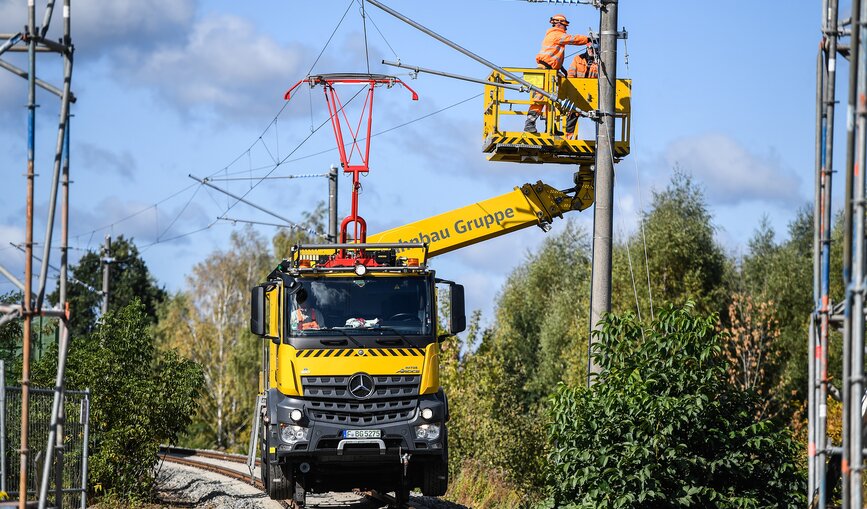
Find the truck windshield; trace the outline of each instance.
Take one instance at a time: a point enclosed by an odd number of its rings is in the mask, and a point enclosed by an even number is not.
[[[423,278],[387,277],[372,279],[324,278],[306,278],[299,281],[303,287],[293,295],[289,295],[287,308],[290,335],[297,336],[317,335],[326,330],[351,331],[352,335],[379,334],[391,330],[402,335],[426,335],[431,333],[432,327],[430,288],[427,280]]]

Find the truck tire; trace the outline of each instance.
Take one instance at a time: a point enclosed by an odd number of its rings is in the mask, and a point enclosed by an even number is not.
[[[425,466],[423,477],[422,488],[422,492],[424,496],[432,496],[437,497],[445,495],[448,485],[448,467],[446,462],[440,461],[434,461]]]
[[[287,500],[293,498],[295,485],[291,470],[280,464],[268,464],[263,466],[267,474],[263,475],[267,492],[269,497],[274,500]],[[286,471],[289,471],[288,476]]]

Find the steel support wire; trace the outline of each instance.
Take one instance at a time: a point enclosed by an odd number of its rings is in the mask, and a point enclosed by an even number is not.
[[[546,91],[539,88],[513,73],[511,73],[442,36],[381,3],[376,0],[365,0],[370,4],[375,6],[396,18],[404,22],[468,57],[495,71],[500,73],[517,82],[522,84],[528,90],[533,91],[542,95],[561,107],[562,110],[574,111],[580,114],[582,110],[577,110],[573,105],[561,100],[554,94]]]
[[[516,90],[520,92],[526,92],[527,90],[524,86],[505,83],[501,83],[464,76],[441,71],[424,68],[401,63],[400,61],[395,62],[391,61],[383,60],[380,62],[385,65],[411,70],[414,74],[422,73],[426,73],[460,80],[503,88],[505,89]]]
[[[296,228],[307,232],[319,237],[326,238],[328,236],[319,232],[303,227],[284,217],[236,195],[212,184],[206,179],[201,179],[192,175],[187,175],[192,179],[197,181],[201,184],[227,195],[254,208],[285,222],[287,227]],[[221,217],[220,219],[225,219]]]

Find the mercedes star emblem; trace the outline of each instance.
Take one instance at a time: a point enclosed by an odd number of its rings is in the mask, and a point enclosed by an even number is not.
[[[358,373],[349,378],[348,389],[351,394],[358,399],[364,399],[370,397],[374,391],[374,382],[372,377],[365,373]]]

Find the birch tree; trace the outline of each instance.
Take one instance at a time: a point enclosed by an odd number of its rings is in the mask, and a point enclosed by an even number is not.
[[[236,449],[246,444],[257,388],[257,376],[259,364],[260,339],[248,333],[249,313],[249,289],[262,280],[272,262],[266,240],[250,228],[232,234],[229,249],[215,251],[194,267],[186,282],[185,290],[173,296],[162,309],[157,331],[164,348],[174,350],[202,365],[205,386],[195,421],[189,433],[190,445],[215,447],[223,449]]]

